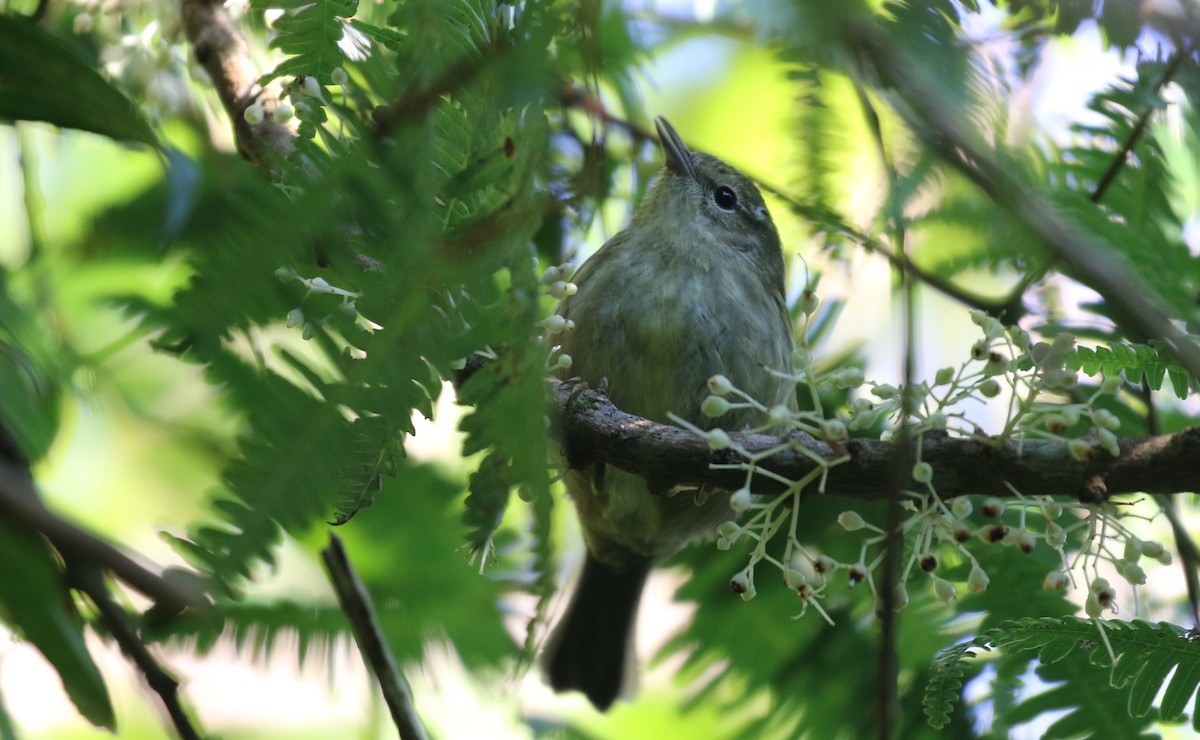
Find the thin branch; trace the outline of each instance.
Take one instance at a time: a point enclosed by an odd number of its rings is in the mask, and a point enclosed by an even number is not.
[[[122,650],[142,673],[148,685],[159,697],[179,737],[185,740],[200,740],[203,736],[194,726],[179,697],[179,682],[162,668],[133,628],[128,615],[115,601],[103,577],[101,570],[93,564],[75,557],[67,558],[67,575],[71,586],[85,593],[94,604],[102,621]]]
[[[1120,438],[1120,455],[1113,457],[1096,447],[1091,461],[1075,461],[1063,440],[997,440],[989,438],[952,438],[943,433],[927,433],[922,440],[922,460],[932,465],[939,492],[944,498],[973,494],[1013,497],[1009,484],[1023,495],[1069,496],[1084,502],[1100,502],[1117,495],[1144,493],[1170,494],[1200,490],[1200,428],[1192,428],[1170,435]],[[601,391],[580,389],[552,381],[551,399],[567,462],[574,469],[601,462],[644,477],[652,490],[666,492],[677,486],[708,486],[731,491],[743,486],[745,473],[735,469],[712,469],[711,465],[737,463],[742,459],[733,449],[711,451],[702,437],[677,427],[660,424],[619,411]],[[862,500],[880,500],[886,496],[894,444],[870,439],[852,439],[836,448],[797,431],[786,438],[792,447],[773,456],[759,465],[789,480],[798,480],[819,469],[815,459],[832,462],[846,455],[850,460],[830,467],[825,484],[825,495]],[[781,439],[763,434],[730,434],[734,444],[753,454],[779,446]],[[757,493],[776,493],[786,489],[782,483],[760,475],[755,484]],[[905,487],[916,488],[910,480]]]
[[[209,603],[204,593],[177,579],[168,579],[147,569],[121,550],[51,512],[40,499],[31,479],[13,462],[0,456],[0,517],[26,529],[41,533],[65,556],[74,556],[112,573],[131,587],[163,606],[181,609],[188,606],[205,608]]]
[[[427,740],[427,735],[414,707],[409,687],[390,650],[377,619],[370,595],[350,564],[340,539],[331,533],[329,546],[322,551],[322,556],[342,609],[351,623],[360,651],[378,682],[402,740]]]
[[[1146,129],[1155,108],[1149,104],[1139,117],[1135,125],[1092,192],[1089,199],[1094,203],[1099,203],[1108,189],[1115,181],[1120,171],[1127,162],[1129,156]],[[1183,61],[1191,55],[1190,45],[1174,52],[1155,87],[1156,91],[1160,90],[1171,81]]]
[[[1193,375],[1200,376],[1200,346],[1170,320],[1164,309],[1151,298],[1157,294],[1118,251],[1048,203],[975,144],[962,125],[963,118],[959,109],[948,100],[929,73],[882,31],[870,23],[854,22],[848,28],[848,45],[870,61],[876,73],[887,80],[898,94],[897,109],[928,146],[973,182],[999,206],[1040,239],[1050,257],[1068,266],[1081,282],[1106,297],[1129,330],[1165,343]]]

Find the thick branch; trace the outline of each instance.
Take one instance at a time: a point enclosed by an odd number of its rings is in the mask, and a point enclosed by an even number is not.
[[[246,42],[221,0],[183,0],[181,8],[183,23],[197,60],[207,72],[233,125],[239,153],[253,163],[269,172],[275,172],[275,163],[293,149],[293,134],[288,127],[273,123],[269,117],[260,124],[251,124],[244,119],[245,109],[265,91],[258,83],[258,71],[250,60]],[[268,111],[274,107],[274,101],[269,101]]]
[[[1008,483],[1023,495],[1065,495],[1093,503],[1118,494],[1200,491],[1200,427],[1170,435],[1120,439],[1120,455],[1115,458],[1097,447],[1090,462],[1074,461],[1065,442],[1054,440],[1010,440],[1001,444],[995,440],[952,438],[943,434],[926,434],[922,442],[922,460],[933,465],[936,489],[943,497],[976,494],[1012,497]],[[704,439],[686,430],[656,423],[619,411],[601,391],[574,391],[568,384],[553,388],[553,400],[568,463],[576,468],[600,461],[645,477],[653,490],[669,490],[674,486],[707,484],[731,490],[743,485],[745,472],[734,469],[711,469],[711,464],[737,463],[742,459],[734,450],[711,451]],[[819,469],[813,457],[830,462],[847,454],[850,460],[829,468],[825,494],[861,500],[881,500],[892,481],[889,470],[894,445],[876,440],[853,439],[836,449],[803,433],[789,435],[792,447],[771,457],[759,466],[795,481]],[[730,434],[736,445],[754,454],[780,445],[779,437],[752,434]],[[774,480],[759,476],[754,487],[757,493],[781,492],[785,486]]]

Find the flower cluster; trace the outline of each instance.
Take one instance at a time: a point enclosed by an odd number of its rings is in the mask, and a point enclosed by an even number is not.
[[[1106,576],[1111,575],[1133,587],[1146,583],[1145,559],[1168,564],[1172,556],[1159,543],[1140,539],[1123,523],[1132,513],[1111,503],[1057,502],[1046,496],[1028,497],[1009,485],[1011,498],[943,497],[938,492],[935,467],[921,458],[922,433],[934,431],[971,437],[985,444],[1002,444],[1011,437],[1064,439],[1073,458],[1083,461],[1099,454],[1119,456],[1118,417],[1101,404],[1104,398],[1122,391],[1122,377],[1105,377],[1090,394],[1081,395],[1077,372],[1070,367],[1076,339],[1064,333],[1047,342],[1036,342],[1020,327],[1007,327],[980,311],[970,316],[982,333],[960,366],[940,369],[931,384],[921,383],[905,388],[867,381],[859,368],[846,367],[820,375],[813,366],[811,347],[802,339],[794,356],[795,372],[780,375],[810,392],[812,411],[797,413],[783,407],[767,408],[721,376],[713,377],[700,411],[713,418],[735,409],[755,408],[765,415],[760,431],[785,426],[808,433],[837,449],[850,433],[892,423],[880,436],[887,438],[896,435],[895,420],[904,417],[915,449],[910,488],[902,492],[904,551],[907,555],[890,601],[897,610],[907,605],[913,579],[924,579],[938,601],[955,602],[962,588],[975,593],[986,592],[991,580],[975,552],[982,547],[1007,547],[1027,554],[1042,546],[1055,551],[1061,565],[1047,573],[1041,587],[1054,591],[1081,583],[1086,585],[1085,613],[1094,618],[1117,611],[1117,593]],[[828,471],[848,458],[823,460],[800,445],[783,440],[778,448],[751,454],[722,430],[701,430],[676,417],[673,421],[705,437],[713,449],[734,449],[741,459],[714,467],[745,471],[744,484],[730,495],[730,506],[743,520],[726,522],[718,528],[718,549],[729,549],[743,540],[753,543],[748,564],[731,578],[731,588],[745,600],[755,597],[755,569],[764,563],[781,571],[785,585],[800,595],[803,614],[811,604],[828,619],[819,602],[835,574],[844,572],[848,588],[866,581],[879,611],[883,604],[874,574],[883,560],[888,533],[851,508],[837,518],[846,532],[863,533],[859,556],[854,562],[841,562],[806,548],[796,537],[800,496],[813,488],[822,494]],[[966,399],[1006,403],[1005,429],[994,438],[982,437],[959,408]],[[813,457],[817,468],[803,480],[786,480],[760,464],[785,447]],[[853,398],[842,416],[824,413],[819,390],[854,390],[866,387],[867,392]],[[752,493],[755,476],[766,477],[788,486],[780,495],[757,497]],[[945,574],[945,559],[966,565],[966,579],[956,582]],[[766,545],[782,536],[782,557],[774,556]]]

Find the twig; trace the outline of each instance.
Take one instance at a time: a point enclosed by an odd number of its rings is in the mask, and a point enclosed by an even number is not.
[[[402,740],[427,740],[427,735],[414,707],[408,685],[389,648],[379,625],[369,593],[352,568],[339,538],[331,533],[329,546],[322,551],[322,556],[342,609],[350,622],[361,652],[379,684]]]
[[[177,580],[167,579],[139,564],[128,555],[95,535],[58,516],[45,507],[33,486],[32,480],[14,463],[0,456],[0,517],[29,530],[41,533],[65,556],[75,556],[104,570],[109,571],[133,588],[165,607],[180,609],[187,606],[205,607],[210,604],[203,592]]]
[[[952,438],[943,433],[926,433],[922,440],[922,460],[931,464],[939,493],[946,497],[973,494],[1013,497],[1010,485],[1025,495],[1071,496],[1081,501],[1096,502],[1121,494],[1150,493],[1172,494],[1200,489],[1200,428],[1190,428],[1171,435],[1120,438],[1117,458],[1097,448],[1093,458],[1083,463],[1072,458],[1065,441],[1028,439],[999,441],[991,438]],[[577,469],[600,461],[647,479],[651,490],[668,491],[677,485],[735,490],[745,483],[744,470],[709,468],[713,464],[737,463],[740,457],[732,450],[711,451],[702,437],[677,427],[655,423],[620,411],[598,390],[583,390],[553,381],[551,402],[568,465]],[[826,495],[859,500],[881,500],[886,494],[894,443],[854,438],[835,448],[806,434],[794,433],[786,438],[794,447],[774,455],[759,465],[788,479],[796,481],[817,470],[815,459],[832,461],[846,454],[850,460],[829,469],[825,485]],[[781,440],[771,435],[729,434],[734,443],[752,454],[779,447]],[[779,493],[786,486],[763,475],[756,480],[756,493]]]
[[[128,615],[115,601],[104,580],[101,570],[93,564],[71,556],[67,561],[67,576],[71,586],[86,594],[96,607],[102,621],[122,650],[142,673],[148,685],[159,697],[179,736],[185,740],[200,740],[202,736],[192,723],[179,698],[179,682],[162,668],[132,627]]]
[[[1126,163],[1130,154],[1144,132],[1155,109],[1147,103],[1147,108],[1143,111],[1129,135],[1098,182],[1089,199],[1094,203],[1099,203]],[[1176,50],[1173,54],[1154,89],[1159,90],[1171,80],[1183,61],[1191,55],[1190,46]]]

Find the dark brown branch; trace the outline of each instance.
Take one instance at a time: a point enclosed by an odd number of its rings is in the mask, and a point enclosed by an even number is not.
[[[96,536],[56,515],[46,508],[33,486],[32,480],[24,474],[18,464],[0,456],[0,517],[28,530],[38,532],[47,538],[56,549],[66,557],[75,557],[110,572],[133,588],[166,608],[177,610],[187,607],[205,607],[210,603],[201,591],[189,587],[181,580],[166,578],[151,571],[117,548]]]
[[[87,595],[95,606],[101,620],[127,657],[136,665],[143,675],[148,685],[159,697],[179,737],[185,740],[199,740],[202,736],[193,724],[179,697],[179,682],[162,668],[134,629],[129,616],[116,602],[105,581],[101,570],[91,563],[72,557],[67,559],[67,573],[70,584]]]
[[[370,595],[350,564],[340,539],[331,533],[329,546],[322,551],[322,556],[342,609],[350,622],[361,653],[377,680],[402,740],[424,740],[428,737],[414,707],[408,685],[389,648],[377,619]]]
[[[922,460],[933,465],[936,489],[944,497],[977,494],[1012,497],[1008,483],[1023,495],[1060,495],[1094,503],[1115,495],[1143,493],[1169,494],[1200,489],[1200,428],[1191,428],[1175,434],[1120,439],[1120,455],[1115,458],[1097,447],[1087,463],[1073,460],[1065,442],[1056,440],[1010,440],[1000,444],[994,440],[952,438],[944,434],[926,434],[922,442]],[[602,393],[593,390],[575,391],[568,385],[555,384],[552,397],[568,463],[574,468],[600,461],[644,477],[654,491],[703,484],[731,490],[743,485],[744,471],[711,469],[713,463],[736,463],[742,459],[734,450],[710,451],[704,439],[684,429],[655,423],[620,411]],[[788,436],[795,448],[778,453],[759,466],[796,481],[820,467],[809,455],[831,462],[846,454],[850,460],[830,468],[824,492],[829,495],[859,500],[880,500],[890,486],[889,465],[895,445],[877,440],[853,439],[836,449],[801,432]],[[731,434],[731,438],[751,454],[778,446],[781,439],[765,435]],[[754,487],[759,494],[783,491],[783,484],[761,476]],[[567,402],[574,391],[578,394],[567,410]]]
[[[250,60],[246,42],[221,0],[182,0],[181,11],[183,24],[197,60],[207,72],[232,123],[239,153],[248,160],[268,172],[277,174],[277,162],[293,149],[293,132],[286,126],[272,122],[269,116],[260,124],[250,124],[244,117],[245,109],[266,92],[258,82],[258,71]],[[277,101],[272,99],[265,101],[264,107],[269,115]]]

